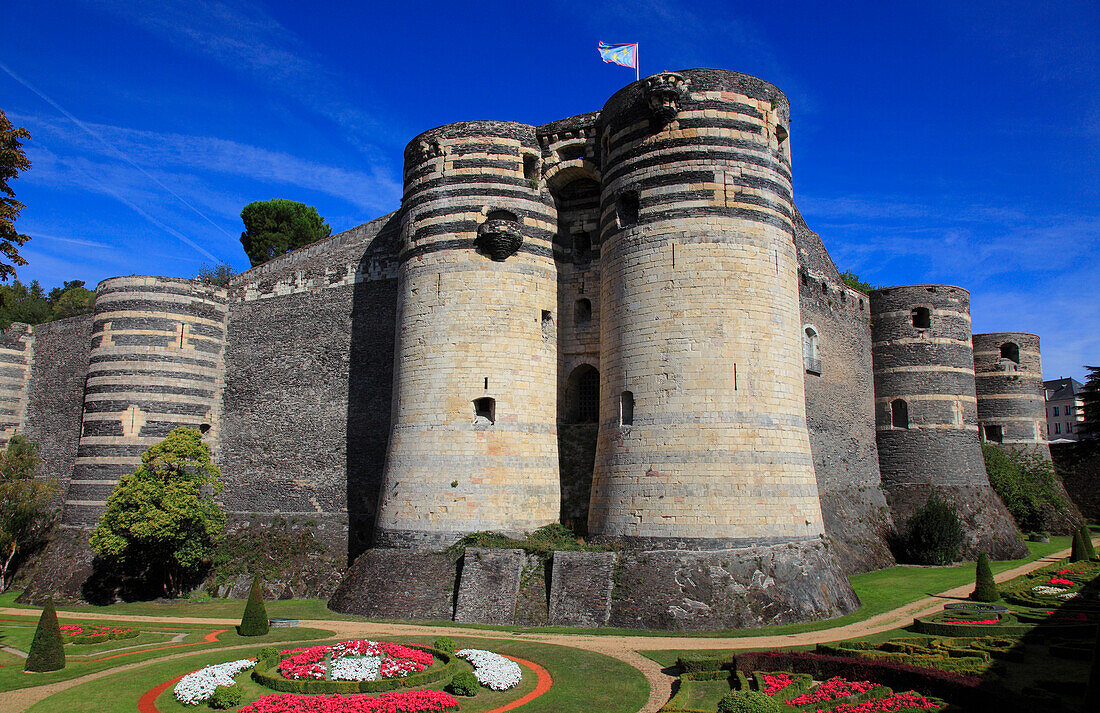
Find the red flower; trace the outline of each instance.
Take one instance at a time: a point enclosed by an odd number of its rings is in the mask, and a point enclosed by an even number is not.
[[[839,676],[835,676],[820,684],[811,692],[786,701],[788,705],[799,706],[844,698],[859,693],[865,692],[873,688],[877,685],[869,681],[853,682]]]
[[[339,697],[339,696],[280,694],[267,695],[240,709],[239,713],[436,713],[458,709],[458,701],[453,697],[440,691],[424,690],[385,693],[379,696],[357,695]]]
[[[1075,584],[1073,581],[1063,578],[1052,578],[1048,580],[1048,584],[1065,585],[1072,586]]]

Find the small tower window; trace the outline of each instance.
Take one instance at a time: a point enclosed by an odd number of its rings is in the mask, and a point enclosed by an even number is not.
[[[637,223],[640,206],[639,194],[635,191],[624,191],[619,196],[617,203],[617,215],[620,228],[632,226]]]
[[[985,425],[983,429],[985,441],[993,443],[1003,443],[1003,427],[999,425]]]
[[[1016,343],[1008,342],[1000,346],[1000,357],[1011,361],[1019,365],[1020,361],[1019,347]]]
[[[202,423],[199,428],[201,434],[204,435],[211,429],[211,425],[207,423]]]
[[[590,235],[586,232],[573,234],[573,254],[574,262],[587,262],[589,259],[589,254],[591,250],[591,240]]]
[[[539,175],[539,162],[537,157],[533,154],[523,154],[523,170],[525,179],[529,181],[538,181]]]
[[[586,298],[576,300],[574,308],[574,320],[575,324],[580,325],[590,323],[592,316],[592,306],[590,300]]]
[[[504,210],[492,210],[487,215],[486,220],[504,220],[512,222],[518,222],[518,218],[516,214],[510,211]]]
[[[495,423],[495,399],[487,397],[477,399],[473,401],[475,414],[474,423],[488,425]]]
[[[599,418],[599,371],[590,365],[582,364],[573,370],[568,380],[568,389],[566,417],[571,423],[596,423]]]
[[[818,375],[821,375],[821,368],[818,345],[818,335],[815,329],[811,326],[805,326],[803,336],[803,347],[804,367],[807,372]]]
[[[621,395],[620,410],[620,421],[621,425],[626,426],[632,425],[633,421],[634,407],[634,394],[630,391],[623,391]]]
[[[901,399],[896,399],[891,402],[891,425],[895,428],[909,429],[909,424],[908,406],[906,401]]]
[[[787,130],[781,125],[776,125],[776,134],[778,146],[782,148],[784,144],[787,140],[789,135]]]
[[[917,307],[912,309],[912,322],[914,327],[920,329],[930,329],[931,316],[930,309],[926,307]]]

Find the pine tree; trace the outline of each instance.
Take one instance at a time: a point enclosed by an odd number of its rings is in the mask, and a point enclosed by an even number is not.
[[[996,602],[1000,597],[993,575],[991,571],[987,555],[983,552],[979,556],[976,567],[976,589],[970,594],[970,599],[980,602]]]
[[[48,672],[63,669],[66,665],[63,641],[52,598],[48,598],[38,623],[24,668],[27,672]]]
[[[1073,562],[1083,561],[1088,559],[1088,553],[1084,538],[1080,529],[1074,532],[1073,537],[1070,561]]]
[[[256,576],[252,584],[244,613],[238,631],[241,636],[260,636],[269,632],[269,620],[263,600],[260,578]]]

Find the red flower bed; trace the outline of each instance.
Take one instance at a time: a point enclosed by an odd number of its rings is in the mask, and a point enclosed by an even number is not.
[[[875,713],[916,709],[933,710],[939,710],[942,706],[916,693],[893,693],[883,698],[873,699],[858,703],[843,703],[831,709],[831,713]]]
[[[326,656],[334,660],[348,656],[355,657],[373,656],[381,659],[379,674],[381,678],[401,677],[422,671],[432,665],[434,657],[429,653],[397,644],[364,640],[350,640],[327,646],[318,646],[285,650],[280,654],[290,656],[281,660],[277,668],[284,677],[292,679],[324,679],[326,675]]]
[[[1054,572],[1057,574],[1080,574],[1082,573],[1072,570],[1058,570]]]
[[[1069,579],[1056,577],[1048,580],[1048,584],[1057,585],[1073,586],[1075,583]]]
[[[793,683],[792,677],[786,673],[762,673],[761,677],[765,685],[764,692],[767,696],[772,696],[785,689]]]
[[[105,625],[99,625],[87,628],[76,625],[63,625],[59,627],[63,635],[72,636],[77,636],[84,635],[96,637],[108,637],[112,634],[121,634],[131,632],[131,628],[120,629]]]
[[[790,705],[797,706],[834,700],[866,692],[878,685],[869,681],[850,681],[838,675],[816,686],[813,691],[786,701]]]
[[[950,620],[943,622],[949,624],[995,624],[999,623],[999,619],[987,619],[983,620]]]
[[[392,692],[376,696],[361,695],[343,696],[280,694],[267,695],[239,709],[239,713],[434,713],[457,710],[459,704],[455,698],[443,692],[428,690],[415,690],[402,692]]]

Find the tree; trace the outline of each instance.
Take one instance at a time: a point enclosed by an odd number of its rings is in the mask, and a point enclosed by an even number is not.
[[[851,288],[868,295],[875,288],[871,284],[860,279],[859,276],[849,270],[846,270],[839,275],[843,282]]]
[[[1100,448],[1100,367],[1094,366],[1085,366],[1089,373],[1081,392],[1083,404],[1082,408],[1083,421],[1076,426],[1081,445],[1091,450]]]
[[[269,632],[269,620],[263,600],[261,583],[259,576],[255,576],[251,586],[247,602],[238,631],[240,636],[260,636]]]
[[[1080,529],[1074,531],[1073,535],[1070,562],[1088,561],[1089,557],[1084,537]]]
[[[22,148],[21,139],[29,139],[30,135],[25,128],[14,128],[2,110],[0,110],[0,252],[11,264],[0,259],[0,281],[6,282],[9,277],[14,277],[16,273],[14,267],[28,264],[18,253],[18,247],[23,245],[30,237],[16,231],[14,223],[25,206],[14,198],[15,194],[8,182],[18,177],[20,172],[28,170],[31,165]]]
[[[198,575],[213,557],[214,547],[225,528],[225,516],[212,497],[221,491],[220,471],[211,459],[209,449],[196,429],[182,427],[172,430],[167,437],[147,450],[141,457],[141,464],[134,473],[123,476],[108,500],[106,509],[90,539],[91,548],[109,565],[131,574],[139,574],[151,582],[159,582],[164,595],[173,596]]]
[[[32,281],[28,287],[16,279],[10,284],[0,284],[0,327],[6,328],[13,322],[21,322],[34,325],[93,312],[95,293],[85,288],[83,280],[66,281],[63,287],[54,287],[47,295],[37,281]]]
[[[292,250],[328,237],[332,230],[324,221],[315,208],[301,203],[284,199],[273,199],[268,201],[256,201],[245,206],[240,214],[246,229],[241,236],[241,241],[253,267]]]
[[[36,444],[16,434],[0,454],[0,592],[5,591],[10,583],[9,572],[22,554],[36,545],[44,543],[54,520],[53,498],[56,492],[55,483],[35,477],[40,461]]]
[[[979,556],[976,566],[976,589],[970,594],[970,599],[980,602],[996,602],[1000,597],[989,563],[987,555],[983,552]]]
[[[65,282],[63,287],[52,289],[46,298],[50,308],[49,321],[64,319],[78,315],[91,313],[95,302],[95,292],[85,288],[85,282],[78,280]]]
[[[1079,530],[1081,536],[1084,553],[1089,560],[1095,560],[1097,556],[1092,540],[1092,536],[1088,526],[1086,523],[1081,523]]]
[[[952,564],[958,557],[965,535],[955,510],[947,501],[933,491],[922,508],[914,513],[908,521],[903,545],[906,557],[912,562],[919,564],[940,565]]]
[[[25,664],[24,670],[31,672],[48,672],[63,669],[66,664],[63,641],[52,598],[47,598],[46,603],[35,631]]]
[[[203,264],[197,272],[196,279],[204,283],[221,287],[228,287],[230,282],[231,277],[235,274],[233,267],[227,263],[222,262],[212,266]]]

